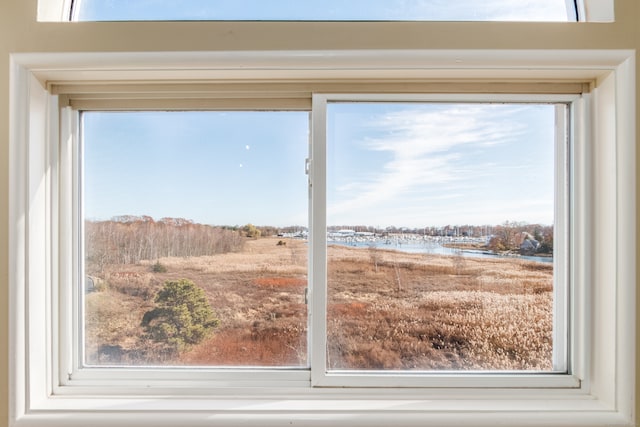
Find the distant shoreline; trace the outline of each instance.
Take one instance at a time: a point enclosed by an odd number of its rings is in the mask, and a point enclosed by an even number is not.
[[[431,238],[423,239],[397,240],[370,238],[350,238],[335,238],[331,239],[326,243],[342,246],[368,249],[393,250],[406,253],[423,253],[447,256],[453,256],[460,255],[471,258],[515,259],[526,260],[534,262],[549,263],[553,261],[553,256],[549,254],[521,255],[518,251],[509,251],[495,252],[488,249],[484,243],[474,242],[444,242]]]

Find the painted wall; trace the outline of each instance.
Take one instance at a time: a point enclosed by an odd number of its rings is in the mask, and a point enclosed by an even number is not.
[[[616,0],[616,22],[603,24],[464,23],[361,23],[356,25],[340,23],[68,23],[36,23],[36,0],[1,0],[0,5],[0,348],[8,349],[8,191],[8,174],[9,54],[13,52],[152,51],[165,50],[170,51],[356,49],[523,49],[640,49],[640,2],[636,0]],[[8,350],[0,351],[0,426],[6,426],[8,415]],[[640,88],[640,71],[637,77],[637,87]]]

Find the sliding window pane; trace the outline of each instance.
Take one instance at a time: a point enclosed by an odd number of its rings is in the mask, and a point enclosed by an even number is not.
[[[308,150],[308,112],[86,112],[82,114],[84,246],[84,285],[82,302],[84,363],[88,365],[149,365],[258,366],[307,367],[307,310],[304,298],[307,281],[307,181],[303,166]]]
[[[554,234],[556,109],[564,106],[541,104],[389,103],[335,103],[327,104],[327,211],[328,271],[327,363],[330,370],[445,370],[552,371],[554,367]]]

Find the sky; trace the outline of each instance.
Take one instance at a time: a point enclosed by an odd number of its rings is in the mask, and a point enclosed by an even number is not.
[[[357,224],[416,227],[455,224],[497,224],[508,220],[549,224],[553,223],[553,106],[467,105],[333,104],[329,109],[328,224]],[[237,112],[178,112],[84,113],[84,212],[87,219],[106,219],[119,215],[149,215],[155,218],[181,217],[204,223],[223,225],[255,224],[281,226],[307,224],[307,179],[304,173],[304,160],[308,155],[308,112],[241,113]],[[567,20],[566,0],[324,0],[320,2],[281,0],[75,0],[79,20],[221,19],[274,20],[521,20],[558,21]]]
[[[553,224],[554,180],[554,106],[538,104],[336,103],[328,105],[328,183],[327,205],[329,225],[355,225],[421,227],[461,224],[492,225],[510,221]],[[249,223],[274,226],[307,225],[308,187],[304,167],[309,147],[309,112],[84,112],[82,118],[83,128],[84,212],[87,219],[102,220],[121,215],[148,215],[156,218],[179,217],[214,225],[243,225]]]
[[[485,21],[560,21],[575,20],[575,16],[567,17],[566,0],[324,0],[320,1],[300,0],[161,0],[75,0],[76,15],[79,20],[384,20]]]
[[[309,131],[309,112],[193,112],[85,112],[82,117],[84,142],[84,206],[86,219],[102,220],[121,215],[148,215],[155,218],[172,217],[191,219],[201,223],[221,225],[243,225],[248,223],[279,226],[307,224],[307,179],[303,168],[308,151]]]
[[[328,223],[418,227],[463,224],[500,224],[508,221],[553,224],[554,186],[554,106],[541,104],[392,104],[388,103],[374,104],[343,103],[328,105]]]

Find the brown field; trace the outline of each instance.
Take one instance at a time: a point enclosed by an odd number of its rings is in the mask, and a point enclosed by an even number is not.
[[[329,248],[328,329],[328,366],[334,369],[471,370],[550,370],[552,347],[552,265],[508,258],[490,259],[403,253],[392,251],[333,246]],[[131,265],[106,266],[98,278],[96,291],[85,294],[86,363],[104,365],[132,365],[151,364],[239,366],[307,366],[307,307],[304,300],[304,291],[307,283],[306,242],[292,239],[278,245],[280,239],[264,238],[247,242],[242,252],[187,258],[162,258],[158,260],[168,271],[154,274],[151,267],[157,260]],[[178,356],[163,353],[157,345],[145,338],[140,322],[145,312],[153,307],[153,298],[166,279],[190,279],[204,290],[221,324],[211,336]]]

